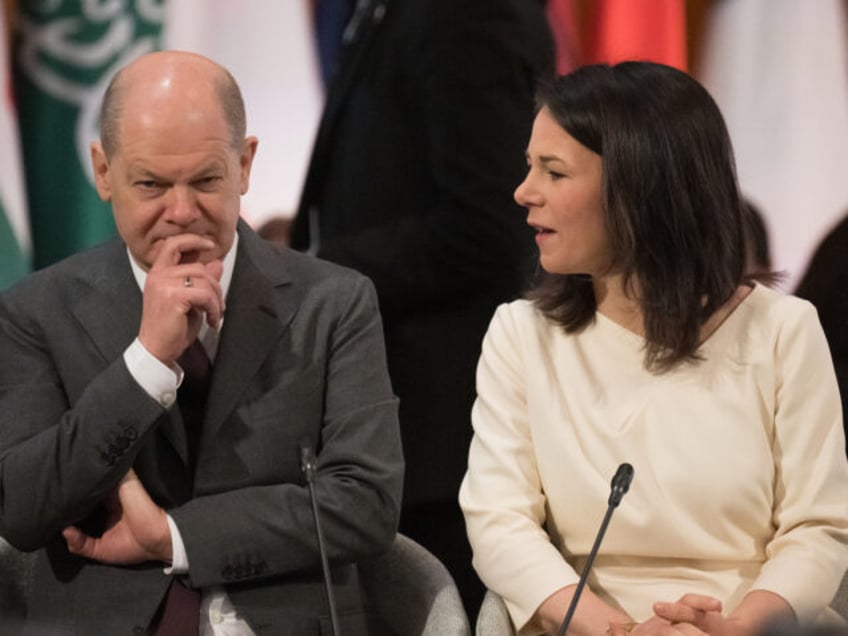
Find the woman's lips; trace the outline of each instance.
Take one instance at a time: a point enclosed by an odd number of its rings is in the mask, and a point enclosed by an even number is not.
[[[535,239],[537,244],[541,244],[549,237],[555,233],[555,231],[549,228],[542,226],[536,224],[530,223],[530,227],[535,231]]]

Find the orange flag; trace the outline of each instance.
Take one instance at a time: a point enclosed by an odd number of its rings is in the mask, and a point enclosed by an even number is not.
[[[609,62],[614,63],[626,60],[645,60],[663,63],[687,71],[686,25],[684,0],[597,0],[592,3],[588,21],[585,55],[585,63]]]

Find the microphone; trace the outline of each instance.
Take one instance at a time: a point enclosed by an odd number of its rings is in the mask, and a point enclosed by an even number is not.
[[[614,510],[620,503],[624,495],[628,491],[634,475],[634,468],[628,463],[621,463],[611,481],[611,490],[608,502],[608,507],[580,577],[566,614],[558,632],[558,636],[564,636],[570,624],[582,591],[585,586],[592,565]]]
[[[331,633],[335,636],[340,636],[337,612],[325,545],[324,541],[315,491],[316,470],[314,453],[312,447],[306,442],[301,442],[299,449],[301,469],[306,480],[314,521],[322,569],[327,601],[331,622]]]

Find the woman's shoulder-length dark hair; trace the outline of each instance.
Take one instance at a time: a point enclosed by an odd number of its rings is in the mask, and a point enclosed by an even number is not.
[[[688,74],[664,65],[647,62],[626,62],[615,65],[588,65],[540,87],[536,106],[547,109],[568,134],[602,157],[602,192],[605,221],[613,255],[612,270],[623,273],[625,288],[635,293],[643,313],[646,343],[645,364],[650,369],[661,373],[686,360],[696,360],[702,323],[728,300],[745,277],[744,216],[729,135],[718,107],[706,90]],[[585,276],[542,274],[528,295],[546,316],[563,325],[568,332],[579,331],[593,320],[596,308],[591,279]]]

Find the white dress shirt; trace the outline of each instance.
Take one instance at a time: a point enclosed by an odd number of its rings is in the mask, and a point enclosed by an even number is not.
[[[136,338],[124,353],[124,359],[131,374],[147,393],[165,407],[170,409],[176,402],[177,391],[183,379],[183,371],[179,367],[172,369],[150,354]],[[222,586],[202,590],[199,629],[199,636],[254,636],[254,632],[238,614]],[[164,570],[165,575],[189,573],[190,568],[187,555],[179,529],[169,514],[167,519],[172,541],[172,564]],[[198,337],[213,364],[217,352],[219,332],[203,321]],[[236,234],[233,244],[223,260],[223,273],[220,281],[224,298],[226,298],[233,272],[238,240]],[[143,291],[148,273],[129,255],[130,264],[139,287]],[[218,329],[223,325],[223,317]]]

